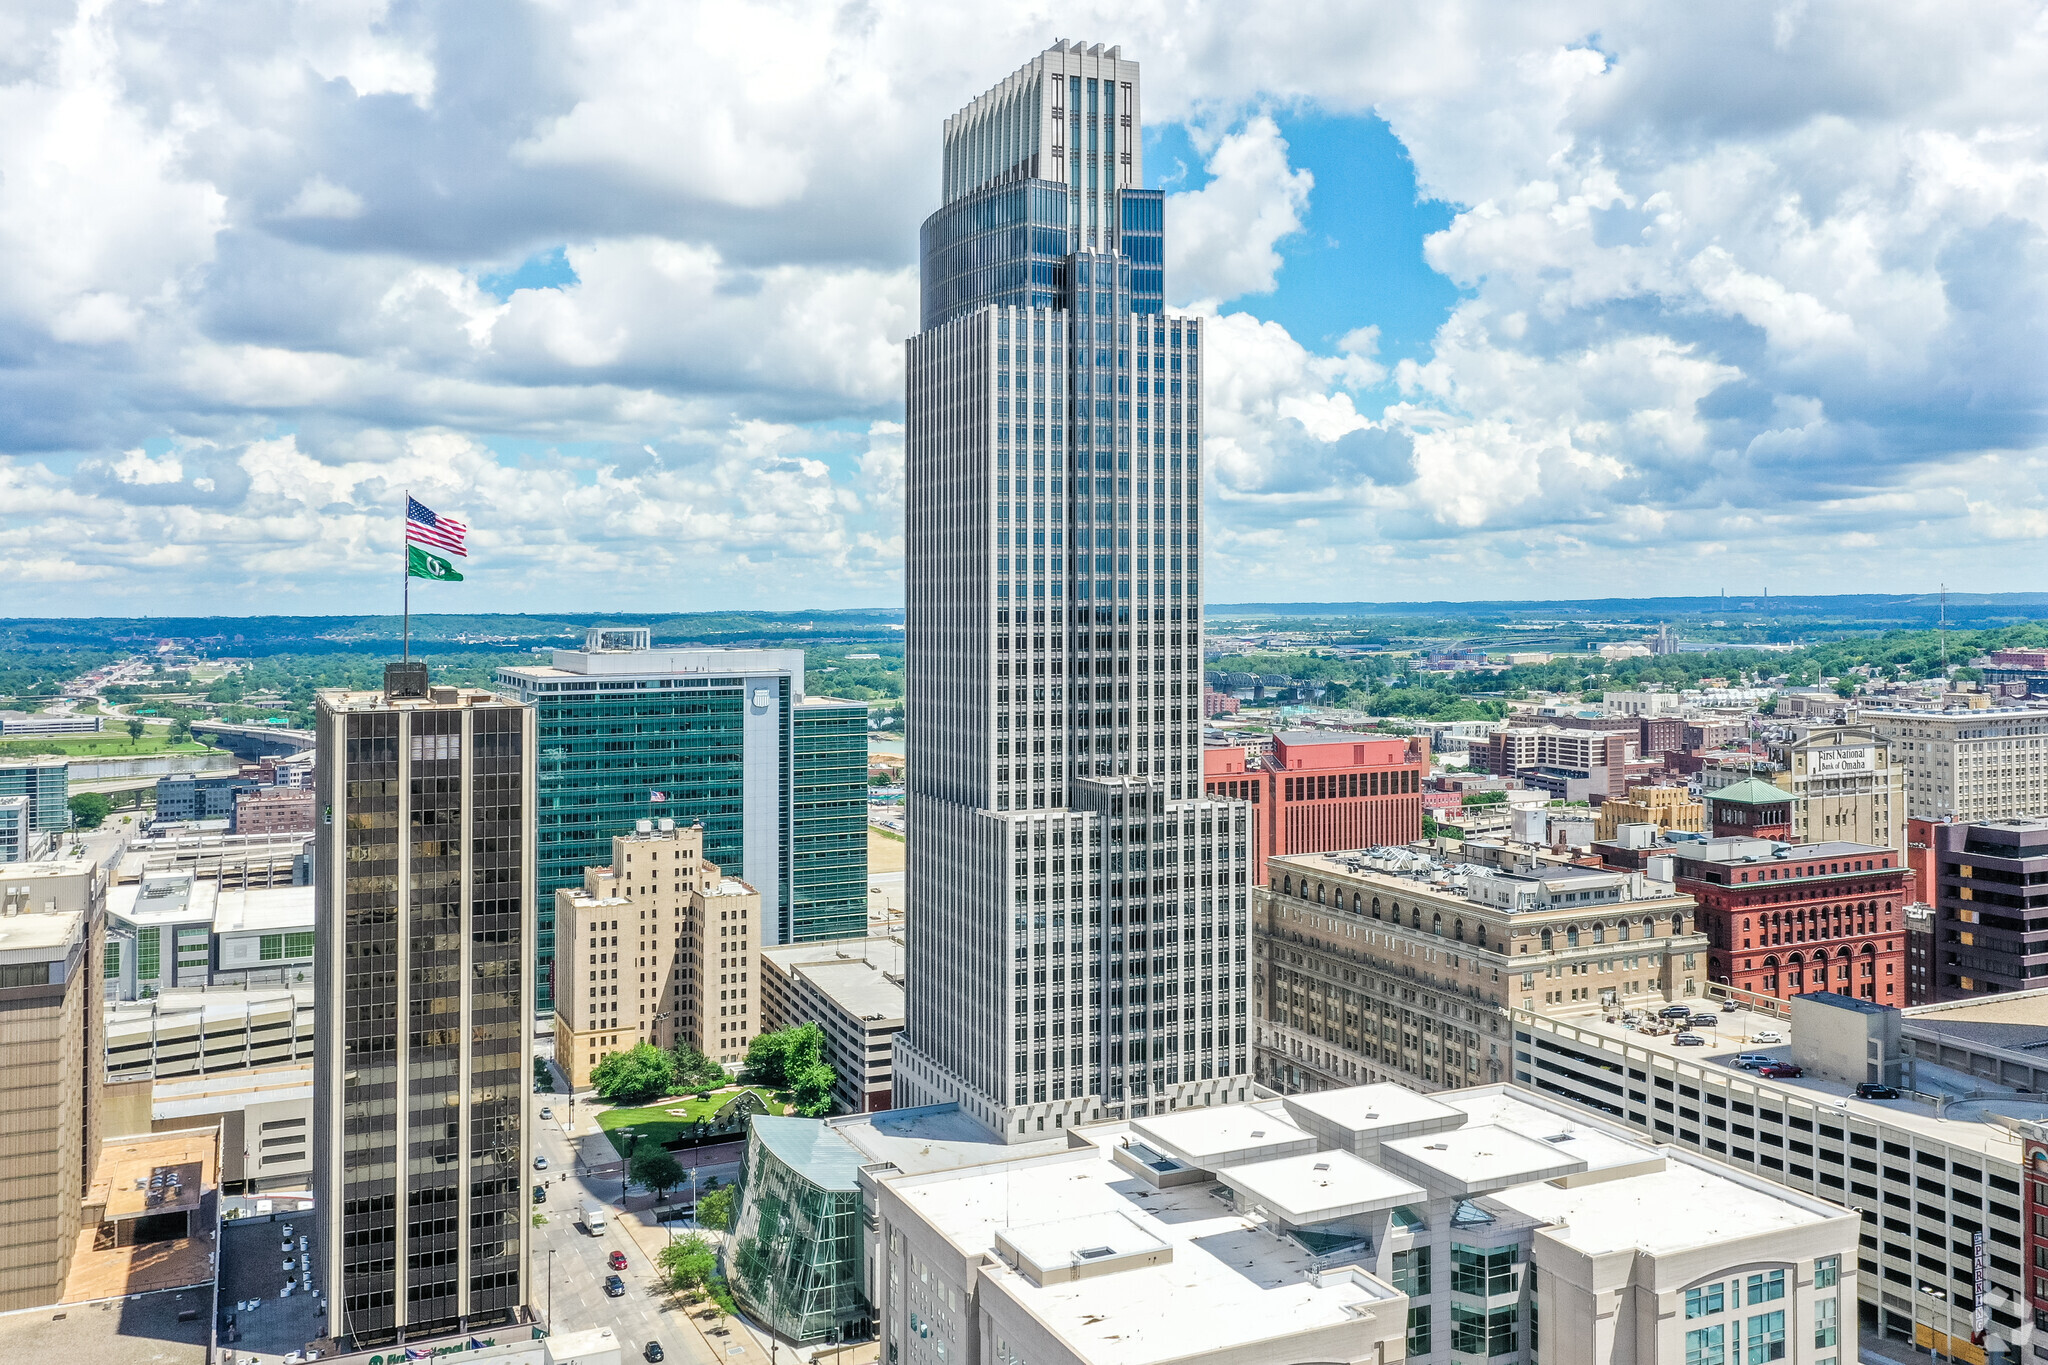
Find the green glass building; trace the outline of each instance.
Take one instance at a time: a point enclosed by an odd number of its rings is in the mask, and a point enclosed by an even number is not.
[[[553,1013],[554,891],[583,884],[584,869],[609,862],[612,837],[657,816],[705,828],[704,856],[754,886],[762,898],[762,945],[862,935],[866,932],[866,705],[804,695],[804,656],[799,650],[655,649],[645,628],[599,628],[587,632],[584,649],[556,651],[551,665],[506,667],[495,674],[500,693],[534,707],[538,716],[537,905],[538,1008],[544,1016]]]
[[[737,1303],[783,1338],[803,1345],[857,1339],[872,1331],[872,1310],[863,1292],[861,1251],[862,1221],[858,1176],[865,1157],[827,1124],[811,1119],[757,1115],[752,1121],[738,1186],[732,1235],[722,1254],[723,1267]]]

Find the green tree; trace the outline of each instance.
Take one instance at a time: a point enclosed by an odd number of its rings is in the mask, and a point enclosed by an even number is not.
[[[698,1199],[696,1207],[696,1220],[702,1226],[721,1231],[730,1231],[734,1212],[734,1193],[732,1188],[709,1190]]]
[[[175,744],[180,744],[188,742],[192,739],[192,728],[189,719],[178,717],[173,719],[170,729],[170,739]]]
[[[837,1078],[833,1068],[822,1062],[815,1062],[796,1070],[789,1079],[788,1090],[792,1109],[803,1117],[821,1117],[830,1112],[832,1104],[832,1090]]]
[[[648,1141],[637,1146],[629,1163],[629,1173],[633,1181],[654,1192],[658,1197],[683,1182],[685,1173],[675,1157],[657,1142]]]
[[[674,1066],[674,1083],[677,1091],[693,1091],[714,1089],[729,1084],[732,1078],[722,1067],[682,1039],[678,1039],[670,1051]]]
[[[104,794],[95,792],[87,792],[70,797],[68,804],[74,824],[83,829],[95,829],[101,826],[113,809],[111,798]]]
[[[146,728],[144,722],[139,719],[131,718],[126,725],[126,729],[131,739],[131,743],[139,742]]]
[[[627,1102],[651,1098],[670,1093],[674,1078],[674,1058],[665,1050],[643,1042],[623,1052],[607,1054],[592,1071],[592,1084],[601,1098],[614,1102]]]
[[[677,1239],[664,1246],[657,1255],[657,1263],[672,1291],[692,1296],[713,1282],[717,1267],[716,1255],[708,1239],[696,1232]]]
[[[749,1046],[743,1079],[779,1090],[787,1089],[809,1068],[823,1063],[824,1037],[821,1027],[814,1021],[790,1028],[757,1036]]]

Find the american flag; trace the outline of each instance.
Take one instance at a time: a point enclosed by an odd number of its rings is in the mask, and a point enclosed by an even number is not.
[[[667,799],[665,792],[656,790],[650,792],[649,797],[650,802],[657,803],[665,802]]]
[[[465,524],[450,517],[438,515],[408,495],[406,542],[433,546],[458,556],[466,557],[465,540],[467,528]]]

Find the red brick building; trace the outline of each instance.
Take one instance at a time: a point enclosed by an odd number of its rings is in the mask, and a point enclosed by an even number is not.
[[[1704,793],[1709,831],[1714,838],[1732,837],[1791,840],[1793,794],[1753,776],[1716,791]]]
[[[1427,740],[1335,732],[1301,731],[1276,734],[1269,757],[1252,757],[1237,747],[1204,750],[1206,793],[1253,802],[1254,880],[1264,885],[1266,858],[1280,854],[1324,852],[1409,843],[1422,836],[1423,785],[1430,769]]]
[[[1906,931],[1903,915],[1909,876],[1895,850],[1844,842],[1785,846],[1754,838],[1718,838],[1697,844],[1674,846],[1676,889],[1696,899],[1698,925],[1709,937],[1709,974],[1711,981],[1782,999],[1826,989],[1898,1008],[1907,1004]]]

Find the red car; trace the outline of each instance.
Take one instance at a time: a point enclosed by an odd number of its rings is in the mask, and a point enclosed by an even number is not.
[[[627,1259],[624,1253],[618,1250],[613,1250],[610,1254],[608,1259],[610,1267],[615,1271],[625,1269],[627,1265]]]
[[[1803,1070],[1799,1065],[1783,1062],[1777,1062],[1758,1068],[1758,1074],[1768,1078],[1794,1078],[1803,1076]]]

